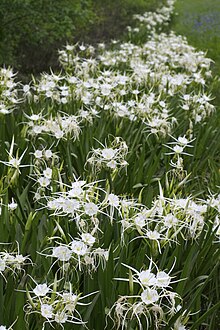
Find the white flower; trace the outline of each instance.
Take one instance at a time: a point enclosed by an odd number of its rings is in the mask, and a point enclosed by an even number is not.
[[[153,273],[152,274],[150,270],[146,270],[139,273],[139,278],[141,282],[144,286],[152,286],[156,284],[156,277]]]
[[[64,104],[66,104],[68,101],[66,97],[62,97],[61,99],[61,103]]]
[[[172,214],[171,213],[167,214],[164,218],[164,225],[169,228],[170,228],[178,224],[179,220]]]
[[[47,207],[52,210],[60,209],[61,208],[61,204],[59,200],[58,201],[56,200],[51,200],[47,202]],[[41,196],[40,197],[41,199]]]
[[[49,291],[50,290],[48,286],[46,285],[48,284],[43,283],[45,284],[40,284],[35,287],[35,289],[33,289],[34,294],[39,297],[41,297],[46,296],[46,295]]]
[[[41,187],[47,187],[50,183],[50,179],[49,179],[46,177],[41,177],[38,179],[38,183],[39,183]]]
[[[64,312],[57,312],[55,315],[55,322],[58,322],[56,323],[62,324],[66,323],[66,322],[68,319],[67,313],[66,315]]]
[[[64,292],[62,296],[65,303],[76,303],[76,302],[78,298],[78,297],[77,295],[66,292]]]
[[[189,143],[188,139],[184,136],[185,137],[178,137],[178,141],[181,145],[185,146]]]
[[[84,261],[86,265],[92,265],[92,268],[94,268],[94,259],[91,257],[87,255],[84,257]]]
[[[107,166],[108,167],[112,169],[115,169],[117,166],[117,164],[115,160],[111,160],[106,164]]]
[[[76,240],[73,240],[71,244],[71,248],[74,253],[80,256],[82,256],[86,254],[87,253],[87,249],[88,249],[86,244],[84,244],[84,242]]]
[[[159,271],[157,274],[156,279],[156,285],[159,287],[165,287],[169,286],[170,282],[171,282],[171,278],[167,273],[163,271]]]
[[[55,132],[54,133],[54,134],[57,139],[61,139],[64,135],[64,132],[60,130],[59,130]]]
[[[177,154],[181,154],[183,151],[184,150],[183,147],[182,147],[178,145],[177,145],[173,147],[173,151]]]
[[[36,134],[40,134],[43,130],[43,128],[42,127],[38,125],[34,125],[32,128],[33,133]],[[38,158],[37,156],[36,158]]]
[[[66,50],[71,51],[73,51],[75,47],[75,45],[68,45],[67,43],[66,48]]]
[[[12,202],[8,204],[8,209],[11,211],[13,211],[17,208],[18,204],[16,202],[15,203],[13,199]]]
[[[11,158],[9,162],[9,165],[13,166],[11,167],[18,168],[20,165],[20,160],[15,158]]]
[[[88,245],[92,246],[95,242],[95,237],[93,236],[89,233],[83,233],[81,234],[82,240],[83,242]]]
[[[80,205],[79,201],[75,199],[70,199],[72,200],[65,200],[62,206],[63,208],[63,212],[68,213],[70,213],[75,214],[76,210],[78,210],[80,206]]]
[[[109,84],[103,84],[101,87],[101,91],[102,95],[107,96],[111,93],[112,86]]]
[[[3,272],[4,271],[6,267],[6,263],[5,260],[4,260],[0,258],[0,272]]]
[[[44,153],[40,150],[36,150],[34,153],[35,158],[39,159],[42,158],[43,154]]]
[[[108,199],[109,206],[110,205],[116,207],[120,206],[119,205],[119,197],[117,195],[113,194],[109,194]]]
[[[46,92],[46,97],[48,97],[48,98],[53,96],[53,92],[49,90],[49,91]]]
[[[68,192],[69,197],[80,197],[82,195],[83,191],[84,190],[80,187],[75,187],[70,190]]]
[[[1,325],[0,328],[0,330],[8,330],[6,327]]]
[[[72,252],[68,247],[64,246],[60,246],[58,247],[54,247],[53,250],[52,256],[56,257],[58,260],[63,261],[69,261],[72,255]]]
[[[91,202],[87,203],[84,206],[85,213],[90,216],[96,215],[98,213],[98,209],[99,210],[97,205]]]
[[[110,160],[115,157],[115,155],[117,151],[118,150],[115,150],[111,148],[107,148],[103,149],[101,153],[103,158],[109,160]]]
[[[17,254],[14,258],[14,265],[17,269],[21,269],[21,265],[25,263],[25,261],[27,258],[20,254]]]
[[[52,151],[50,149],[46,149],[48,150],[45,150],[44,154],[46,158],[47,159],[51,158],[53,155]]]
[[[158,301],[159,297],[159,296],[158,292],[154,289],[147,288],[142,292],[141,297],[142,301],[146,304],[148,304],[146,305],[152,304]]]
[[[83,191],[82,186],[87,182],[83,181],[76,181],[78,182],[73,182],[72,185],[72,189],[68,191],[68,195],[71,197],[80,197],[83,193]]]
[[[0,105],[0,113],[4,114],[8,114],[12,111],[7,110],[3,105]]]
[[[76,309],[75,308],[78,298],[78,296],[74,294],[66,292],[64,292],[62,296],[63,298],[63,300],[65,304],[65,309],[68,311],[72,312]]]
[[[47,169],[43,171],[43,174],[45,178],[51,179],[52,177],[52,169],[48,168],[45,168]]]
[[[40,115],[34,114],[29,117],[30,119],[31,120],[36,121],[40,119],[41,118]]]
[[[156,240],[160,238],[160,234],[155,230],[153,231],[148,231],[147,233],[147,237],[152,240]]]
[[[180,318],[178,318],[174,325],[174,330],[186,330],[186,327],[181,323]]]
[[[46,318],[49,319],[53,317],[53,307],[51,305],[47,304],[42,304],[41,307],[41,315]]]
[[[146,217],[144,215],[140,214],[138,215],[134,218],[134,221],[135,225],[141,228],[145,226],[146,224]]]
[[[80,52],[81,51],[82,51],[86,50],[86,47],[82,44],[83,45],[79,45]]]

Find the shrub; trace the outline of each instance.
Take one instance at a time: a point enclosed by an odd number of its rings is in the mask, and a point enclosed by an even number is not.
[[[2,0],[0,4],[0,19],[1,23],[0,47],[1,45],[0,60],[1,64],[12,65],[12,64],[23,71],[33,71],[45,70],[49,65],[54,64],[54,60],[56,53],[56,49],[60,47],[67,40],[79,35],[81,30],[86,31],[89,22],[93,19],[93,14],[90,0],[82,1],[84,0],[57,0],[53,1],[33,0]]]
[[[2,0],[0,3],[0,65],[12,65],[18,70],[23,73],[38,73],[46,70],[50,67],[56,68],[58,66],[57,59],[57,50],[63,46],[66,42],[74,43],[78,41],[85,41],[89,43],[95,43],[104,39],[104,41],[121,36],[123,30],[130,22],[133,13],[142,12],[153,8],[161,1],[157,0],[148,1],[144,0],[133,1],[129,0],[107,0],[103,1],[99,0],[38,0]]]

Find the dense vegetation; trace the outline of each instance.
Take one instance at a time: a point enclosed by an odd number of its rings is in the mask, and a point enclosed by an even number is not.
[[[101,1],[76,1],[74,8],[68,0],[64,9],[58,1],[47,2],[47,12],[35,40],[27,33],[31,49],[41,52],[39,40],[47,41],[48,50],[66,39],[58,54],[58,71],[50,70],[32,77],[31,81],[21,83],[11,67],[0,68],[0,303],[0,330],[47,330],[51,329],[130,330],[215,330],[219,328],[220,288],[219,279],[220,263],[220,226],[219,159],[220,141],[218,100],[214,94],[219,87],[219,77],[212,74],[213,63],[204,52],[192,47],[185,38],[170,31],[170,24],[174,14],[174,0],[167,0],[164,6],[155,7],[156,2],[134,1],[105,1],[105,11]],[[16,46],[8,49],[8,59],[25,70],[33,71],[27,59],[22,63],[16,53],[25,37],[19,28],[16,41],[10,31],[15,29],[12,24],[7,34],[10,41],[14,40]],[[88,28],[85,38],[90,38],[89,20],[104,29],[93,34],[92,45],[85,42],[70,43],[73,34],[70,16],[75,20],[75,26],[81,27],[78,37]],[[31,22],[36,29],[38,7],[31,1],[13,1],[15,12],[27,8],[36,12]],[[69,5],[71,9],[65,20],[65,28],[55,33],[64,12]],[[114,24],[113,18],[108,16],[108,9],[118,18],[123,17],[122,25]],[[155,10],[134,15],[132,24],[130,18],[134,10],[143,11],[150,6]],[[125,23],[130,25],[124,31],[123,40],[118,38]],[[25,31],[26,18],[19,15]],[[107,45],[102,40],[113,38]],[[0,5],[7,7],[7,0]],[[55,32],[50,34],[51,25]]]
[[[156,0],[147,1],[145,0],[137,0],[135,1],[127,0],[55,0],[51,1],[37,0],[0,0],[0,65],[12,65],[21,73],[39,73],[51,67],[57,68],[59,64],[57,60],[57,50],[67,43],[84,42],[96,43],[120,37],[131,20],[133,14],[138,13],[157,8],[155,7],[162,1]]]

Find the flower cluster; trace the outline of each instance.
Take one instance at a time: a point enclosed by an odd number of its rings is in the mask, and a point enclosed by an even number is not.
[[[119,169],[127,166],[128,164],[126,160],[125,159],[128,152],[128,147],[126,143],[122,138],[118,137],[115,137],[110,146],[105,147],[103,144],[102,148],[94,149],[92,151],[88,156],[87,159],[87,163],[92,166],[93,171],[94,173],[98,172],[103,168],[111,170]]]
[[[12,139],[9,152],[8,153],[8,161],[2,161],[1,159],[0,163],[2,163],[10,168],[14,170],[12,174],[12,179],[14,176],[15,178],[17,174],[20,173],[20,168],[30,166],[28,165],[23,165],[22,166],[21,161],[25,154],[26,150],[19,156],[18,150],[17,149],[16,156],[13,155],[13,151],[15,146],[15,142],[14,137],[13,135]]]
[[[80,56],[86,58],[84,57],[88,58],[89,56],[89,60],[85,61],[84,65],[84,67],[90,66],[91,69],[95,65],[96,61],[94,59],[92,62],[91,58],[94,54],[95,53],[95,49],[93,46],[89,45],[89,46],[82,44],[81,45],[77,43],[78,44],[72,45],[67,44],[65,48],[65,49],[59,51],[59,60],[61,64],[65,67],[75,66],[76,67],[80,66],[80,62],[81,60]],[[86,66],[85,64],[86,62],[87,64]]]
[[[94,119],[104,116],[110,120],[116,118],[120,121],[128,119],[132,122],[144,123],[149,133],[164,136],[172,133],[177,123],[184,119],[188,125],[200,123],[213,113],[214,107],[210,102],[212,98],[206,94],[206,85],[211,76],[210,68],[211,60],[207,58],[205,53],[197,50],[188,44],[184,37],[175,35],[173,31],[169,34],[153,32],[148,40],[142,45],[138,45],[128,42],[113,44],[113,49],[106,49],[104,44],[95,51],[93,46],[85,45],[68,45],[59,52],[61,63],[65,70],[60,74],[43,74],[38,82],[34,81],[31,85],[27,99],[29,104],[42,105],[41,113],[34,114],[28,118],[29,133],[33,135],[48,134],[59,140],[68,136],[75,140],[80,136],[80,122],[93,124]],[[165,21],[169,20],[173,7],[173,1],[168,1],[168,5],[161,9],[155,14],[159,22],[151,18],[150,28],[153,24],[160,25]],[[137,16],[146,29],[146,21],[152,15],[148,13],[144,16]],[[175,109],[172,104],[174,95],[176,99]]]
[[[48,199],[47,206],[48,209],[54,211],[54,215],[63,216],[61,215],[69,216],[73,220],[80,221],[81,217],[94,218],[99,212],[99,202],[95,204],[96,193],[98,193],[98,189],[95,188],[95,183],[85,185],[87,182],[78,180],[78,181],[72,183],[72,185],[69,190],[62,192],[57,192],[58,197],[53,197]]]
[[[213,112],[215,110],[214,106],[210,103],[211,99],[211,97],[204,94],[192,95],[187,94],[183,95],[183,103],[182,107],[185,111],[190,113],[191,120],[195,122],[196,123],[200,123],[206,116],[210,116]]]
[[[167,272],[156,269],[156,275],[152,268],[152,259],[149,268],[141,271],[138,271],[132,267],[125,265],[124,266],[128,268],[130,272],[129,279],[123,278],[117,278],[114,280],[129,282],[129,286],[133,288],[136,282],[138,285],[138,291],[136,295],[133,294],[125,296],[121,296],[115,303],[109,311],[108,315],[113,321],[117,328],[125,329],[129,326],[129,322],[136,319],[139,329],[143,329],[142,325],[145,324],[148,330],[153,321],[158,327],[166,324],[167,321],[178,312],[181,308],[180,304],[181,298],[176,292],[170,290],[172,282],[172,278]]]
[[[134,19],[138,20],[139,22],[139,27],[137,28],[129,28],[128,30],[135,33],[139,32],[141,28],[143,28],[153,34],[154,33],[158,30],[161,30],[164,25],[168,25],[174,10],[174,4],[175,0],[168,0],[164,6],[160,8],[159,8],[154,12],[147,12],[142,15],[138,14],[139,15],[134,15]]]
[[[0,274],[2,275],[6,282],[7,282],[7,273],[11,271],[13,275],[17,275],[18,272],[23,271],[23,267],[24,267],[29,264],[32,264],[32,262],[29,256],[23,256],[23,255],[19,253],[19,250],[15,252],[1,251],[0,254]],[[3,243],[2,243],[0,244],[5,244]]]
[[[80,133],[80,129],[79,120],[76,116],[69,116],[65,115],[63,116],[59,115],[55,117],[57,118],[51,118],[46,120],[44,119],[40,120],[40,116],[39,119],[34,121],[35,122],[31,121],[28,123],[29,127],[29,133],[34,136],[37,136],[41,134],[46,134],[51,135],[57,139],[58,140],[63,139],[61,138],[66,138],[67,136],[74,140],[78,139]]]
[[[19,84],[15,82],[15,78],[16,74],[14,73],[13,72],[11,68],[1,68],[0,71],[0,114],[1,114],[5,115],[10,113],[15,109],[17,104],[22,100],[18,98],[19,85],[18,87]]]
[[[94,236],[89,233],[81,233],[81,239],[74,239],[67,245],[61,244],[63,245],[56,246],[51,248],[52,254],[45,256],[55,258],[55,262],[52,264],[58,263],[62,272],[65,273],[72,267],[76,269],[82,270],[91,274],[97,270],[100,265],[104,269],[108,260],[109,251],[105,249],[101,248],[97,248],[93,246],[96,240]]]
[[[88,294],[87,296],[82,296],[79,294],[72,292],[72,287],[69,283],[69,288],[62,291],[57,291],[59,283],[55,280],[52,288],[45,283],[41,284],[36,284],[35,288],[32,291],[28,291],[28,302],[24,307],[26,314],[27,318],[29,314],[34,313],[39,314],[43,318],[44,324],[48,323],[51,325],[54,323],[62,326],[67,323],[85,325],[80,314],[77,309],[77,305],[86,304],[80,302],[95,293]]]

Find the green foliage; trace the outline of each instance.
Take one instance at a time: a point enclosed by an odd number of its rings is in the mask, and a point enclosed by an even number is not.
[[[134,1],[130,0],[93,0],[94,10],[96,14],[97,18],[90,34],[89,35],[90,40],[99,41],[109,41],[110,39],[114,39],[121,38],[121,36],[124,32],[124,29],[131,24],[133,24],[132,19],[132,14],[143,13],[152,10],[156,9],[158,5],[162,5],[164,1],[156,0],[138,0]]]
[[[158,0],[140,0],[136,1],[126,0],[121,1],[117,0],[112,1],[106,0],[102,1],[98,0],[29,0],[2,0],[0,3],[0,65],[11,65],[22,73],[37,73],[48,70],[49,67],[57,68],[58,64],[57,59],[57,50],[67,42],[74,43],[78,41],[85,42],[94,43],[120,37],[126,27],[130,22],[133,14],[139,12],[141,13],[147,10],[153,9],[161,2]]]
[[[87,32],[90,22],[95,19],[92,10],[92,4],[90,0],[57,0],[53,1],[33,0],[4,0],[0,2],[0,46],[1,50],[0,55],[0,64],[12,65],[19,69],[32,71],[46,70],[54,61],[57,49],[67,41],[73,40],[82,36],[82,31]]]

